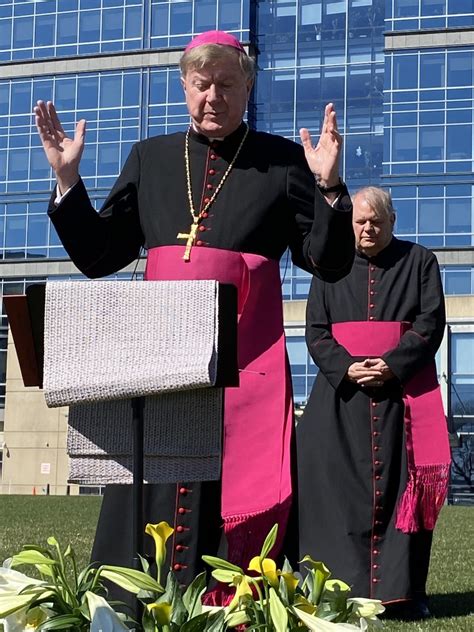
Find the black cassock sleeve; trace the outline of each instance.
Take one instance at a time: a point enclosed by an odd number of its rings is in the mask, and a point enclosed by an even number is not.
[[[356,360],[344,347],[338,344],[331,334],[331,325],[326,304],[325,283],[319,279],[313,278],[307,304],[306,317],[306,341],[309,352],[314,361],[334,389],[338,388],[343,380],[349,367]]]
[[[400,342],[396,348],[383,355],[383,359],[399,380],[404,384],[429,362],[433,360],[442,340],[446,321],[444,297],[438,264],[435,256],[427,250],[424,253],[424,260],[421,267],[421,279],[418,312],[412,324],[412,328],[401,337]]]
[[[343,190],[334,207],[328,204],[316,185],[314,176],[309,169],[302,151],[304,165],[298,159],[288,168],[287,183],[287,194],[290,205],[294,210],[298,235],[290,239],[290,248],[293,262],[300,267],[327,281],[333,281],[343,277],[350,271],[354,259],[355,241],[352,226],[352,204],[347,188]],[[308,205],[308,198],[315,201]]]
[[[116,182],[99,213],[93,208],[82,180],[75,185],[56,208],[54,201],[54,192],[48,208],[48,213],[69,256],[81,272],[89,278],[96,278],[109,275],[124,267],[136,259],[144,242],[144,238],[140,225],[138,207],[138,192],[140,168],[138,151],[134,146]]]

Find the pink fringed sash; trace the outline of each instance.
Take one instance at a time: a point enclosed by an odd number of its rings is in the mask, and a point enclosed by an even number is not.
[[[433,530],[440,510],[444,503],[448,488],[450,464],[450,450],[445,417],[440,388],[437,381],[436,368],[433,360],[404,386],[404,398],[405,409],[404,416],[407,456],[409,475],[407,486],[399,502],[397,512],[396,527],[405,533],[413,533],[422,529]],[[360,321],[333,324],[332,329],[333,337],[355,357],[380,357],[398,344],[401,337],[410,327],[410,323],[392,322],[375,322]]]
[[[165,246],[149,250],[145,276],[147,280],[212,279],[238,287],[238,352],[240,376],[240,387],[225,389],[224,438],[222,476],[222,515],[228,543],[228,560],[245,568],[251,558],[259,553],[265,537],[273,524],[279,523],[279,539],[272,553],[277,554],[285,531],[291,502],[290,443],[293,423],[291,389],[287,365],[283,323],[281,289],[278,262],[256,255],[210,248],[193,248],[190,262],[183,262],[183,246]]]

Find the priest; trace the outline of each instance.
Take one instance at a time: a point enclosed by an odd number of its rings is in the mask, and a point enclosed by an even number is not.
[[[446,495],[450,460],[446,422],[437,379],[434,358],[443,337],[445,322],[445,306],[438,265],[434,254],[417,244],[397,239],[392,234],[395,218],[390,195],[382,189],[368,186],[353,195],[353,224],[356,241],[356,254],[352,270],[346,277],[332,284],[319,277],[313,279],[308,302],[306,331],[308,349],[320,371],[297,432],[300,496],[300,551],[326,563],[335,576],[343,578],[357,596],[380,599],[385,603],[406,602],[409,617],[428,615],[425,590],[433,528]]]
[[[324,279],[337,279],[350,270],[354,252],[350,198],[337,170],[342,143],[332,103],[326,106],[320,140],[314,147],[308,129],[301,130],[302,146],[284,138],[251,130],[243,120],[254,78],[255,64],[235,37],[217,30],[199,35],[189,43],[181,59],[181,81],[190,117],[189,130],[136,143],[99,214],[93,209],[80,175],[80,160],[84,145],[86,122],[80,120],[73,139],[65,134],[52,102],[37,102],[36,123],[47,157],[56,174],[57,182],[48,213],[71,259],[87,277],[96,278],[116,272],[137,258],[142,247],[147,248],[146,280],[213,279],[237,286],[239,318],[238,331],[240,387],[226,390],[225,399],[222,481],[145,486],[146,522],[168,521],[174,527],[170,563],[180,582],[186,585],[201,568],[201,554],[225,553],[232,562],[244,566],[259,551],[265,535],[275,522],[281,526],[274,554],[279,551],[287,528],[293,496],[291,450],[293,424],[291,390],[284,341],[279,260],[289,246],[294,263]],[[112,485],[106,489],[93,552],[94,559],[107,563],[131,564],[131,542],[130,489]]]

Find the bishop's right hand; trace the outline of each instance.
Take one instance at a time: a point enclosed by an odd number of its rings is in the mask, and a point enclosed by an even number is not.
[[[79,180],[79,165],[84,148],[86,122],[83,118],[77,123],[73,140],[69,138],[64,131],[53,103],[51,102],[38,101],[34,109],[36,126],[48,161],[55,173],[59,189],[59,193],[63,193]]]

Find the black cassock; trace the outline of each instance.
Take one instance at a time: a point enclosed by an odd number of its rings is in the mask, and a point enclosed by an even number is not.
[[[438,265],[434,255],[419,245],[393,238],[389,245],[373,259],[357,253],[351,273],[332,285],[314,277],[307,308],[307,344],[319,372],[303,417],[297,428],[300,529],[300,554],[309,554],[327,565],[335,577],[341,578],[353,587],[353,595],[380,599],[385,602],[407,599],[424,593],[430,553],[432,532],[424,531],[410,536],[396,530],[394,524],[397,501],[405,489],[407,474],[403,412],[402,387],[418,370],[433,359],[442,339],[445,325],[445,307]],[[417,335],[402,335],[399,346],[382,356],[396,377],[379,388],[362,388],[344,379],[349,365],[364,358],[351,356],[331,335],[331,324],[351,321],[409,321]]]
[[[302,147],[281,137],[250,131],[234,166],[202,223],[195,249],[214,248],[259,255],[277,262],[289,246],[295,263],[326,278],[339,277],[351,268],[354,249],[349,197],[345,189],[335,209],[327,204],[316,188],[314,177],[307,166]],[[85,275],[94,278],[113,273],[135,260],[142,245],[149,249],[180,245],[184,254],[184,240],[176,238],[178,233],[187,233],[192,221],[187,193],[185,163],[185,134],[151,138],[135,145],[99,216],[91,205],[82,182],[74,186],[57,208],[51,203],[49,212],[56,229],[72,260]],[[182,531],[175,548],[179,553],[179,580],[188,583],[201,567],[200,555],[222,553],[222,525],[219,483],[183,483],[176,485],[146,485],[145,522],[165,520]],[[133,553],[131,545],[130,486],[110,486],[106,490],[92,558],[107,563],[130,564]],[[222,141],[211,142],[205,137],[192,132],[190,136],[190,168],[194,206],[199,212],[214,192],[238,148],[245,130],[244,125]],[[253,318],[266,318],[261,309]],[[177,516],[178,508],[185,508],[184,515]]]

